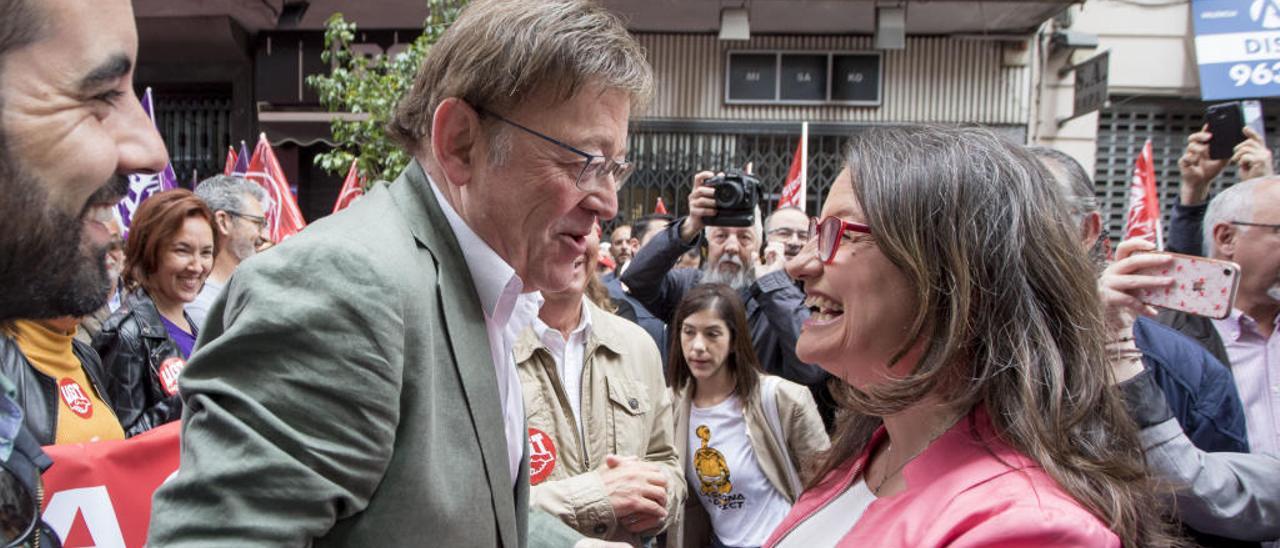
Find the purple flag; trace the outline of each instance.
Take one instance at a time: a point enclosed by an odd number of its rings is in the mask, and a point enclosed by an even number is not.
[[[251,158],[245,142],[242,140],[237,158],[231,174],[235,176],[244,177],[248,171],[248,166]]]
[[[117,205],[115,213],[122,229],[122,236],[126,238],[131,224],[132,217],[138,206],[147,198],[156,193],[173,189],[178,187],[175,173],[170,162],[161,172],[153,174],[134,174],[128,176],[128,193]],[[154,111],[151,88],[147,87],[141,100],[144,110],[149,118],[155,123]]]

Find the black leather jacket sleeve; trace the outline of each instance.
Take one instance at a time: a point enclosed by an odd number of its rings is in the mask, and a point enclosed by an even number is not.
[[[147,338],[142,336],[140,328],[136,321],[127,317],[121,322],[109,321],[94,340],[94,347],[102,358],[103,366],[108,378],[106,391],[113,404],[127,437],[131,437],[181,417],[181,402],[178,395],[170,396],[164,394],[158,383],[156,370],[160,363],[154,363],[167,357],[163,348],[152,348]]]

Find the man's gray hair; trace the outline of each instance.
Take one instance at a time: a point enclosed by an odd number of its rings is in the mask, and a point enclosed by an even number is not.
[[[1254,195],[1257,188],[1265,182],[1280,180],[1280,177],[1273,176],[1256,178],[1238,183],[1224,190],[1211,200],[1206,211],[1202,226],[1203,234],[1203,255],[1211,256],[1214,249],[1214,238],[1213,233],[1215,225],[1235,221],[1249,221],[1253,213],[1254,205]]]
[[[222,211],[241,212],[245,210],[244,196],[248,195],[259,201],[266,208],[267,195],[264,188],[257,184],[239,176],[216,175],[200,182],[195,189],[195,194],[213,211]]]
[[[435,108],[448,97],[460,98],[473,107],[488,109],[500,114],[541,92],[551,92],[557,100],[567,100],[589,84],[629,93],[633,111],[643,107],[652,93],[653,73],[642,49],[615,15],[590,0],[478,0],[470,3],[424,58],[411,90],[402,98],[388,127],[389,133],[411,153],[418,151],[424,138],[429,137]]]
[[[1085,170],[1076,159],[1059,150],[1047,147],[1037,146],[1026,147],[1046,168],[1057,182],[1061,185],[1070,207],[1072,215],[1079,218],[1100,211],[1093,182]]]

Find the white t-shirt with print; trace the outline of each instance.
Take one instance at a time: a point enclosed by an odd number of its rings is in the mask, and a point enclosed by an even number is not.
[[[722,544],[729,546],[760,546],[789,512],[791,505],[772,485],[762,471],[749,439],[742,408],[736,395],[710,408],[690,407],[688,463],[686,475],[690,482],[691,496],[696,496],[710,517],[714,532]]]

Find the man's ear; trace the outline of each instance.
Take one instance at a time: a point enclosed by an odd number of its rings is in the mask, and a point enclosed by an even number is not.
[[[438,105],[433,116],[430,143],[433,156],[442,171],[447,183],[458,186],[469,185],[478,156],[477,145],[482,142],[481,134],[482,130],[477,112],[465,102],[457,98],[447,98]]]
[[[1101,215],[1097,212],[1092,212],[1083,219],[1081,230],[1081,241],[1087,247],[1094,245],[1097,242],[1102,230],[1102,224]]]
[[[222,237],[229,237],[233,220],[231,215],[225,211],[219,210],[214,212],[215,224],[217,226],[219,233]]]
[[[1233,257],[1235,248],[1239,240],[1239,232],[1236,226],[1223,222],[1214,225],[1212,230],[1213,242],[1213,248],[1217,253],[1229,259]]]

